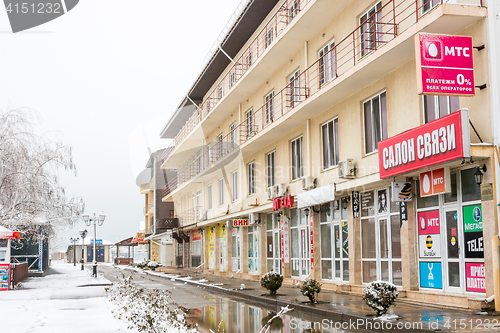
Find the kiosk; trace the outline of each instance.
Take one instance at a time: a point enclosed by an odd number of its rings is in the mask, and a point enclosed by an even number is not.
[[[10,280],[10,259],[11,239],[20,239],[20,232],[13,232],[6,228],[0,225],[0,291],[9,290]]]

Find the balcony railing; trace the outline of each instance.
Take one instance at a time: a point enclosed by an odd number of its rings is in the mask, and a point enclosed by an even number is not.
[[[198,212],[203,208],[198,206],[189,209],[178,214],[177,215],[178,220],[180,226],[187,226],[196,223],[200,220],[200,217],[198,216]]]
[[[164,196],[168,195],[179,186],[193,178],[222,159],[241,145],[250,140],[268,126],[292,110],[302,102],[313,96],[337,78],[343,75],[357,64],[365,60],[368,55],[376,51],[392,40],[403,31],[415,24],[424,15],[428,12],[428,8],[448,2],[447,0],[430,0],[422,2],[421,0],[391,0],[369,17],[348,35],[312,64],[292,81],[231,131],[219,142],[212,146],[208,146],[204,154],[198,157],[184,169],[178,171],[178,176],[166,185],[163,192]],[[475,0],[476,4],[482,6],[482,0]],[[203,118],[197,116],[198,122]],[[301,5],[308,1],[300,1]],[[198,109],[197,115],[202,115]],[[292,2],[288,0],[287,6]],[[204,117],[209,113],[203,113]]]

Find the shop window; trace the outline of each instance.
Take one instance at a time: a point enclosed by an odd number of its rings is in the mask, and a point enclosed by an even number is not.
[[[361,57],[376,49],[377,46],[380,45],[383,39],[382,26],[381,21],[382,19],[381,2],[379,2],[371,8],[359,18],[360,28],[360,38],[361,40],[360,47]]]
[[[349,281],[348,237],[347,204],[347,196],[323,205],[321,209],[325,212],[331,212],[334,214],[321,214],[320,227],[321,251],[321,265],[322,279],[333,280],[338,280]]]
[[[275,214],[266,214],[266,232],[267,246],[266,250],[267,266],[267,271],[269,272],[273,271],[281,274],[281,240],[280,219],[279,214],[273,213]]]
[[[258,235],[258,231],[257,227],[248,227],[248,233],[247,237],[248,243],[248,273],[258,273],[259,269],[259,248]]]
[[[417,207],[420,208],[424,208],[435,207],[439,205],[439,197],[436,195],[431,196],[423,197],[420,196],[420,183],[418,180],[416,183],[417,203]]]
[[[364,126],[365,152],[367,154],[378,150],[378,142],[388,138],[387,118],[386,91],[363,102]]]
[[[445,203],[452,203],[457,201],[457,173],[455,172],[456,173],[451,173],[450,176],[451,192],[449,193],[445,193],[444,197]]]
[[[323,165],[323,169],[328,169],[338,164],[339,158],[339,152],[338,121],[338,117],[321,126],[322,134],[322,145]]]
[[[427,123],[445,116],[456,111],[460,110],[459,97],[457,96],[436,96],[427,95],[423,96],[424,112],[425,123]]]
[[[298,138],[291,141],[291,159],[292,165],[291,176],[292,180],[300,179],[303,175],[303,147],[302,149],[303,143],[302,136]]]
[[[474,173],[476,172],[476,168],[469,168],[471,169],[462,170],[461,173],[462,195],[462,201],[467,202],[467,201],[480,200],[481,198],[481,189],[479,185],[475,182]]]

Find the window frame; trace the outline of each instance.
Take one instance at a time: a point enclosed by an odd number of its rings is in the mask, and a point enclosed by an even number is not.
[[[266,154],[266,180],[267,188],[269,188],[275,185],[276,185],[276,150],[274,150]],[[269,161],[270,156],[272,156],[272,160],[273,162],[272,166],[270,166]],[[270,180],[272,180],[272,184],[270,184]]]
[[[265,123],[266,125],[273,122],[274,120],[274,90],[273,90],[267,94],[264,98],[265,102]]]
[[[212,188],[213,188],[212,184],[208,184],[207,187],[207,192],[208,210],[211,210],[213,207],[213,195]]]
[[[232,183],[232,201],[234,202],[238,201],[239,197],[238,193],[239,191],[239,187],[238,170],[236,170],[231,173]]]
[[[329,170],[333,168],[338,165],[340,159],[339,156],[339,144],[338,121],[338,115],[320,125],[321,139],[321,144],[322,166],[324,171]],[[332,126],[332,132],[334,137],[333,140],[333,145],[330,141],[330,139],[328,136],[328,162],[332,161],[331,160],[332,149],[333,151],[333,164],[325,163],[325,150],[324,143],[325,145],[324,133],[324,129],[323,131],[324,126],[328,126],[330,123]],[[327,127],[327,134],[329,135],[330,133]]]
[[[319,83],[320,87],[329,82],[334,80],[337,76],[336,63],[336,54],[335,39],[333,39],[322,47],[318,52],[319,79]],[[322,67],[325,67],[325,62],[329,62],[330,66],[330,71],[324,70],[322,72]],[[329,73],[326,76],[325,72]]]
[[[255,161],[253,161],[247,164],[248,186],[248,195],[250,196],[256,194],[255,169]]]
[[[363,101],[361,105],[362,109],[363,119],[363,134],[364,154],[367,155],[378,152],[378,142],[379,142],[388,138],[387,105],[387,94],[386,89],[380,92]],[[378,130],[380,134],[380,140],[377,141],[375,135],[376,135],[374,130],[376,125],[374,122],[374,114],[373,101],[378,98],[379,104],[379,119],[378,119],[380,128]],[[367,121],[365,111],[365,105],[370,101],[370,128],[371,142],[372,146],[368,152],[367,141]],[[385,101],[385,111],[383,108],[382,98],[383,94]]]
[[[303,135],[301,135],[290,141],[291,173],[291,180],[294,181],[302,178],[304,174],[303,153]],[[294,154],[294,144],[295,148],[297,154]],[[300,141],[300,146],[296,143]]]
[[[460,110],[460,100],[459,96],[449,95],[423,95],[422,98],[423,112],[423,116],[424,124],[433,121],[457,111]],[[426,100],[431,98],[435,99],[434,100],[434,119],[429,119],[427,109],[427,104]],[[442,115],[441,114],[441,99],[446,97],[446,101],[447,113]],[[454,102],[451,101],[456,101],[458,105],[458,109],[452,112],[452,109]]]
[[[273,42],[274,38],[274,27],[270,27],[266,32],[265,37],[265,46],[266,50]]]
[[[219,207],[223,206],[224,204],[224,178],[220,178],[219,180],[218,178],[219,196]]]
[[[382,44],[381,39],[383,38],[383,34],[381,32],[383,25],[378,23],[382,18],[382,2],[383,1],[379,0],[365,12],[360,15],[358,20],[360,32],[359,31],[360,41],[360,58],[361,58],[369,54],[373,51],[376,50],[379,45]],[[366,24],[368,24],[367,30],[363,30]],[[366,19],[362,21],[362,20],[366,15]],[[363,37],[367,34],[368,32],[368,37]],[[372,10],[374,12],[370,15],[369,15]],[[368,47],[363,46],[367,45]],[[373,31],[369,30],[373,29]],[[369,35],[373,34],[373,36]]]
[[[246,133],[247,137],[252,137],[255,133],[254,129],[253,127],[255,126],[254,122],[255,118],[254,115],[253,108],[250,108],[245,114],[246,129]]]
[[[288,105],[290,109],[294,108],[297,104],[299,104],[301,100],[300,91],[300,69],[297,69],[294,73],[289,76],[288,79],[289,101],[289,105]]]

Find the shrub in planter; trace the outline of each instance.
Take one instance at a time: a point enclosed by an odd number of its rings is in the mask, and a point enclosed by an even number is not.
[[[275,295],[277,291],[281,286],[283,281],[283,276],[275,272],[270,272],[261,277],[261,286],[269,290],[271,295]]]
[[[144,261],[142,262],[137,263],[137,267],[139,268],[143,268],[147,266],[147,262]]]
[[[157,262],[152,261],[148,263],[147,266],[149,268],[154,271],[156,271],[154,270],[160,266]]]
[[[321,291],[321,285],[317,280],[308,278],[302,282],[302,285],[300,286],[300,290],[303,295],[309,298],[310,302],[315,303],[317,302],[317,296]]]
[[[390,283],[385,282],[381,281],[376,281],[368,284],[364,289],[364,294],[363,298],[368,306],[375,310],[378,316],[386,314],[390,306],[393,305],[399,294],[396,286]]]

